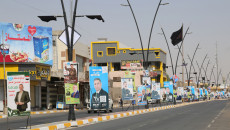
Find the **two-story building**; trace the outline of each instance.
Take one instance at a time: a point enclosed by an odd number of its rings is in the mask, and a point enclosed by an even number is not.
[[[143,49],[124,48],[120,48],[119,43],[118,41],[100,41],[98,42],[92,42],[91,45],[91,57],[93,65],[94,66],[108,66],[109,74],[109,78],[110,84],[109,82],[110,93],[112,97],[116,100],[120,95],[121,97],[121,84],[120,80],[121,78],[125,78],[125,72],[127,71],[131,71],[136,74],[135,75],[135,84],[134,88],[142,84],[141,81],[143,75],[143,53],[144,51],[145,59],[147,59],[147,50],[149,49]],[[162,87],[163,87],[163,82],[167,80],[167,75],[165,71],[166,69],[166,52],[159,48],[150,48],[149,51],[148,65],[148,69],[150,74],[151,80],[155,82],[160,82]],[[131,64],[133,63],[131,62],[135,63],[137,64]],[[134,65],[135,66],[130,66],[130,65]]]

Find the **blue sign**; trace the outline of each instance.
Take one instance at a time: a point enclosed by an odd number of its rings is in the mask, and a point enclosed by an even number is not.
[[[95,67],[91,66],[89,68],[90,87],[90,105],[91,109],[108,109],[108,97],[109,99],[108,92],[109,94],[108,85],[108,70],[107,66],[103,67],[99,66]]]
[[[201,98],[203,95],[203,89],[201,88],[199,88],[200,96]]]
[[[195,95],[195,90],[194,86],[191,86],[191,91],[192,95]]]
[[[169,93],[173,94],[173,83],[169,81],[165,81],[164,84],[165,89],[166,87],[166,94],[170,94]]]

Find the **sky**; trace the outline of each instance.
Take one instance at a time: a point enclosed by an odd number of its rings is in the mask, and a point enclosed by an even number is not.
[[[228,57],[230,54],[230,46],[228,37],[230,33],[230,15],[229,0],[162,0],[162,3],[169,3],[168,5],[160,6],[153,29],[150,46],[154,48],[160,48],[168,53],[167,45],[163,36],[158,33],[161,33],[161,27],[163,28],[169,42],[174,64],[175,65],[178,49],[171,44],[170,36],[173,32],[178,30],[183,24],[184,30],[184,34],[188,26],[190,34],[186,35],[184,42],[184,52],[185,60],[189,68],[190,64],[187,55],[192,56],[198,43],[199,44],[199,48],[196,54],[194,63],[196,67],[196,71],[198,71],[196,60],[200,66],[206,54],[208,54],[208,58],[204,62],[204,67],[206,67],[209,59],[210,61],[207,73],[209,79],[212,68],[216,62],[216,47],[217,45],[218,62],[219,72],[221,70],[223,77],[227,78],[227,75],[230,71],[230,61]],[[110,41],[118,41],[133,48],[141,48],[141,47],[136,26],[129,7],[119,5],[122,4],[127,4],[127,0],[78,0],[77,15],[100,15],[104,18],[105,22],[83,18],[76,18],[75,30],[81,34],[80,42],[88,45],[99,38],[106,38]],[[64,19],[59,17],[57,21],[45,22],[41,21],[37,16],[54,15],[62,15],[61,0],[1,0],[0,9],[0,22],[17,23],[51,27],[55,30],[64,30]],[[143,41],[144,47],[147,48],[150,31],[153,19],[159,0],[130,0],[130,4],[132,5],[140,30]],[[71,4],[71,0],[64,0],[64,2],[69,24],[71,14],[70,10]],[[183,70],[178,66],[177,74],[181,80],[181,76],[179,73]],[[167,65],[171,66],[169,55],[167,55]],[[171,77],[172,73],[171,68],[167,68],[167,72]],[[222,76],[220,76],[219,83],[222,83]],[[217,72],[218,71],[214,67],[215,77]],[[181,56],[180,58],[179,65],[181,65]],[[202,71],[201,75],[204,76],[204,72]]]

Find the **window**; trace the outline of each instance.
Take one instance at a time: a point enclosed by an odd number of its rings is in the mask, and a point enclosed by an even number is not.
[[[116,47],[108,47],[107,50],[107,54],[108,56],[112,56],[116,55]]]
[[[66,51],[62,51],[61,53],[61,57],[65,57],[66,55]]]
[[[126,50],[123,50],[123,53],[126,53]]]
[[[121,66],[120,63],[113,63],[114,69],[114,71],[120,71],[121,70]]]
[[[120,51],[117,51],[117,53],[120,53]]]
[[[156,58],[160,58],[160,52],[158,51],[153,52],[155,53]]]
[[[98,57],[103,57],[103,51],[98,51],[97,54]]]

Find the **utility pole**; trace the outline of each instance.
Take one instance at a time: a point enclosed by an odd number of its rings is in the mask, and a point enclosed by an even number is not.
[[[184,89],[184,62],[183,64],[184,60],[184,45],[182,41],[182,86]],[[190,80],[189,78],[188,80]]]
[[[216,45],[216,59],[217,71],[217,77],[219,75],[218,68],[218,59],[217,46],[217,42]],[[217,79],[216,90],[217,92],[218,82],[218,78]]]

